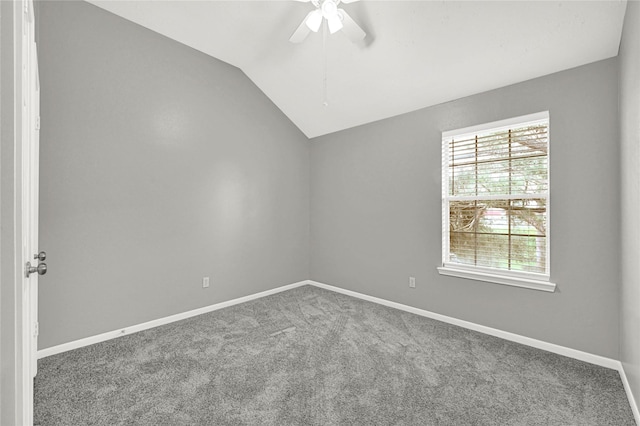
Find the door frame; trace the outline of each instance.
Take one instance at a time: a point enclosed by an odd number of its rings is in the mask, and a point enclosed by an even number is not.
[[[0,221],[1,225],[0,262],[0,363],[3,378],[0,382],[0,425],[31,425],[33,421],[33,361],[36,354],[33,317],[37,312],[33,305],[34,280],[25,278],[25,265],[34,249],[29,229],[34,223],[34,216],[26,215],[37,192],[38,182],[29,171],[37,162],[37,150],[33,149],[37,133],[32,126],[36,122],[34,118],[34,99],[35,87],[29,84],[33,81],[27,73],[35,69],[32,43],[35,37],[32,0],[14,0],[8,2],[0,1],[0,89],[2,96],[0,107],[0,174],[2,178],[0,186]]]

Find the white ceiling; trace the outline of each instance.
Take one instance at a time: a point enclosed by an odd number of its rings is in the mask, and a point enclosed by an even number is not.
[[[342,6],[369,35],[361,42],[353,44],[340,32],[327,37],[327,106],[323,106],[323,45],[321,32],[312,34],[301,44],[288,43],[288,38],[313,6],[309,3],[282,1],[90,0],[91,3],[226,62],[238,67],[310,138],[589,63],[617,55],[627,1],[380,1],[364,0]]]

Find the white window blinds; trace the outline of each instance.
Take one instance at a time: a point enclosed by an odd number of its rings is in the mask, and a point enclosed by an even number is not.
[[[510,272],[549,275],[548,205],[549,191],[548,153],[549,149],[549,121],[546,113],[509,120],[509,124],[495,123],[489,128],[443,133],[443,265],[461,266]]]

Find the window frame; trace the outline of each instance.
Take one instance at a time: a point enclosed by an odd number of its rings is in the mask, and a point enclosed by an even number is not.
[[[442,132],[442,263],[437,269],[440,275],[443,275],[513,286],[550,292],[555,292],[556,284],[550,281],[551,260],[550,253],[550,210],[551,178],[550,180],[551,137],[549,111],[544,111],[536,113],[478,125]],[[544,195],[546,199],[546,231],[545,238],[546,252],[545,273],[515,271],[449,262],[448,258],[450,241],[449,174],[449,143],[452,137],[458,138],[478,135],[480,133],[497,132],[511,128],[534,124],[538,122],[547,122],[547,189]],[[541,198],[540,194],[536,194],[536,198]]]

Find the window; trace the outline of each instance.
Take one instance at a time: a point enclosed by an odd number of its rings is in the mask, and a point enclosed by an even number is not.
[[[549,283],[549,126],[548,111],[475,127],[446,132],[442,136],[443,255],[442,267],[438,268],[441,274],[549,291],[555,291],[555,284]]]

